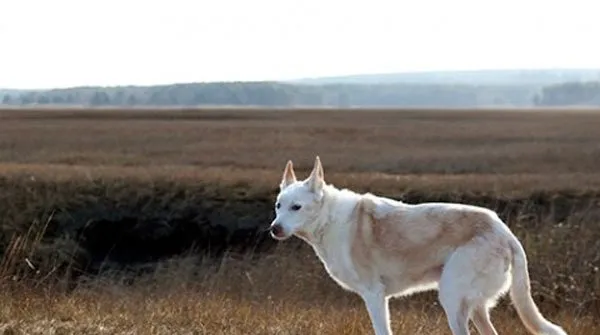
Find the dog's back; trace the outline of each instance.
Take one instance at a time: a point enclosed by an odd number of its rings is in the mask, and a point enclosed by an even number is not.
[[[353,258],[362,271],[379,273],[386,283],[388,294],[395,295],[429,289],[437,286],[445,262],[453,251],[476,238],[484,238],[497,245],[500,250],[507,246],[504,235],[497,225],[502,223],[493,212],[486,209],[472,206],[440,203],[428,203],[416,205],[409,205],[392,199],[365,194],[357,206],[361,207],[361,218],[356,223],[356,230],[353,243]]]

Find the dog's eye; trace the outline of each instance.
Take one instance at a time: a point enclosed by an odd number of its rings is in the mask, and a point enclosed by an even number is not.
[[[278,210],[281,206],[281,204],[279,203],[278,204],[277,202],[276,207]]]
[[[291,208],[292,211],[296,211],[300,209],[301,207],[301,205],[295,204],[296,205],[292,205]]]

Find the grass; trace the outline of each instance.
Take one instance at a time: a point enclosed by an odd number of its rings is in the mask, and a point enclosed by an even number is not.
[[[337,185],[397,197],[409,202],[436,200],[463,201],[495,208],[523,243],[528,253],[534,297],[544,315],[565,327],[569,334],[594,334],[600,314],[600,270],[600,113],[584,110],[477,111],[461,110],[373,111],[216,109],[210,110],[77,110],[0,110],[0,209],[2,213],[0,279],[0,334],[370,334],[370,322],[359,298],[334,284],[308,246],[293,240],[278,244],[267,239],[268,249],[254,254],[227,251],[214,258],[202,255],[206,246],[191,237],[202,234],[206,223],[257,227],[269,221],[273,198],[285,161],[291,158],[302,176],[311,168],[315,153],[323,160],[326,178]],[[394,333],[449,334],[445,318],[433,292],[392,301]],[[526,334],[510,304],[505,299],[491,315],[501,334]],[[119,253],[159,253],[160,259],[136,264],[145,268],[145,276],[132,277],[122,270],[132,266]],[[77,266],[98,258],[103,271],[83,273],[75,287],[67,283],[64,276]],[[203,250],[199,253],[188,252],[188,242]],[[130,224],[126,217],[139,219]]]
[[[279,170],[288,158],[295,159],[299,169],[310,169],[315,153],[321,155],[330,172],[347,172],[409,174],[532,174],[565,173],[596,174],[599,162],[600,122],[599,114],[586,111],[559,112],[555,111],[524,112],[486,111],[331,111],[313,110],[288,112],[243,110],[189,111],[26,111],[0,111],[0,163],[133,166],[184,165],[200,168],[213,167]]]
[[[27,288],[3,291],[2,322],[7,335],[7,330],[29,334],[280,334],[367,334],[371,332],[369,320],[361,302],[356,296],[342,291],[333,284],[322,279],[323,273],[314,260],[295,255],[281,256],[286,250],[278,250],[279,253],[254,261],[224,257],[221,264],[198,266],[194,258],[182,258],[166,263],[150,276],[128,286],[122,283],[117,275],[107,278],[94,278],[67,295],[47,289],[34,290]],[[444,315],[432,294],[421,295],[391,302],[392,329],[399,334],[449,334]],[[542,308],[546,316],[565,327],[573,335],[593,334],[596,327],[597,316],[565,310],[552,310]],[[527,334],[512,309],[501,306],[493,312],[492,318],[501,334]],[[202,274],[193,272],[202,268]]]

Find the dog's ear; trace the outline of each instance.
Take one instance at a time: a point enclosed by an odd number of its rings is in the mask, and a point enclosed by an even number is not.
[[[291,160],[288,160],[288,161],[285,168],[280,185],[280,190],[282,190],[297,180],[293,169],[293,164]]]
[[[311,191],[316,193],[322,190],[324,183],[324,174],[321,162],[319,156],[316,156],[314,166],[312,171],[306,182],[309,187]]]

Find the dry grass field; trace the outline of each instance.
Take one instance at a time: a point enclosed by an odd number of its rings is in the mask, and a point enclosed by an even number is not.
[[[279,110],[229,109],[185,110],[17,109],[0,111],[0,279],[0,334],[371,334],[370,322],[360,299],[333,284],[310,249],[296,240],[279,243],[266,239],[264,251],[247,252],[225,251],[217,257],[202,256],[207,243],[193,239],[205,226],[264,227],[272,217],[273,198],[286,160],[292,158],[301,177],[311,169],[315,153],[321,155],[327,180],[343,187],[397,197],[409,202],[436,200],[463,201],[496,209],[522,241],[529,256],[534,297],[543,313],[574,335],[600,334],[600,141],[600,111],[582,110],[366,110]],[[390,306],[395,334],[451,334],[434,292],[394,300]],[[501,334],[526,334],[511,305],[504,300],[491,316]],[[76,285],[66,279],[77,267],[95,270],[81,272]],[[145,274],[134,278],[129,274],[135,266],[146,267]],[[187,245],[193,241],[197,252],[187,252]]]

